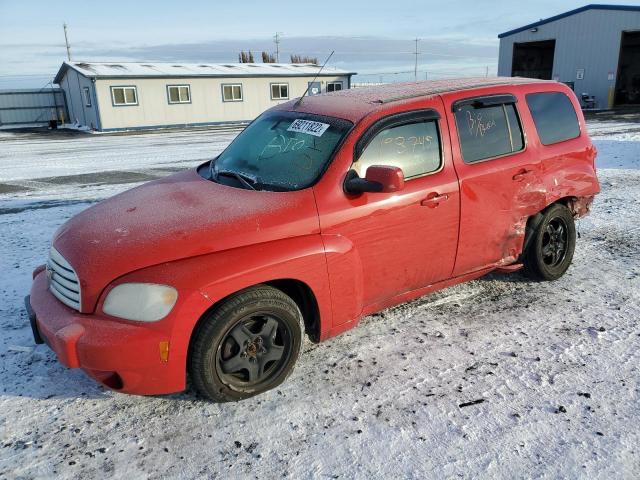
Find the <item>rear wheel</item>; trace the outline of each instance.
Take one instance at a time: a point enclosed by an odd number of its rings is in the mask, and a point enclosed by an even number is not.
[[[576,237],[575,225],[572,214],[566,206],[559,204],[554,204],[545,211],[537,225],[529,234],[523,258],[525,273],[530,277],[537,280],[555,280],[561,277],[566,271],[571,263],[574,253]]]
[[[189,371],[193,384],[202,395],[219,402],[232,401],[250,397],[276,387],[290,374],[300,353],[304,326],[302,316],[296,303],[281,291],[265,285],[260,285],[233,295],[224,301],[200,322],[192,339],[189,358]]]

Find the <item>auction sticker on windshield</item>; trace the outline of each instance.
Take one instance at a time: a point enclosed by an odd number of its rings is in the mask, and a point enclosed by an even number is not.
[[[304,133],[319,137],[328,129],[330,125],[325,123],[307,120],[299,119],[295,119],[292,123],[287,130],[288,131]]]

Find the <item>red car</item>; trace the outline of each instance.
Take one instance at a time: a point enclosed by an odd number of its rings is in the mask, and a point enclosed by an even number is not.
[[[355,326],[362,316],[496,270],[511,271],[521,268],[535,280],[553,280],[562,276],[571,263],[576,237],[574,218],[585,215],[599,187],[594,164],[596,150],[588,137],[579,103],[571,90],[557,82],[512,78],[493,78],[421,82],[342,91],[291,101],[268,110],[247,127],[218,157],[200,167],[137,187],[87,209],[64,224],[55,234],[48,263],[37,268],[27,305],[36,342],[46,342],[65,367],[81,368],[100,383],[117,391],[140,394],[170,393],[185,389],[187,375],[200,393],[217,401],[239,400],[275,387],[288,377],[299,355],[304,334],[319,342]]]

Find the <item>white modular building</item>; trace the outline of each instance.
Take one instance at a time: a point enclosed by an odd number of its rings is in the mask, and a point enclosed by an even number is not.
[[[246,63],[208,64],[126,63],[64,62],[53,81],[64,89],[70,122],[99,131],[104,131],[242,123],[250,121],[272,106],[300,96],[308,89],[309,96],[350,88],[352,72],[326,67],[318,74],[320,67],[312,64],[252,64]]]

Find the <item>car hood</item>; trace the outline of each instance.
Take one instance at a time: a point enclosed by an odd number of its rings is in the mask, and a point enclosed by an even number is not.
[[[204,179],[194,170],[177,174],[139,186],[94,205],[69,220],[59,228],[54,237],[53,245],[73,267],[79,277],[82,291],[83,312],[92,312],[102,290],[114,279],[136,270],[158,264],[242,246],[320,232],[317,211],[312,189],[290,192],[272,192],[248,190],[226,186]]]

